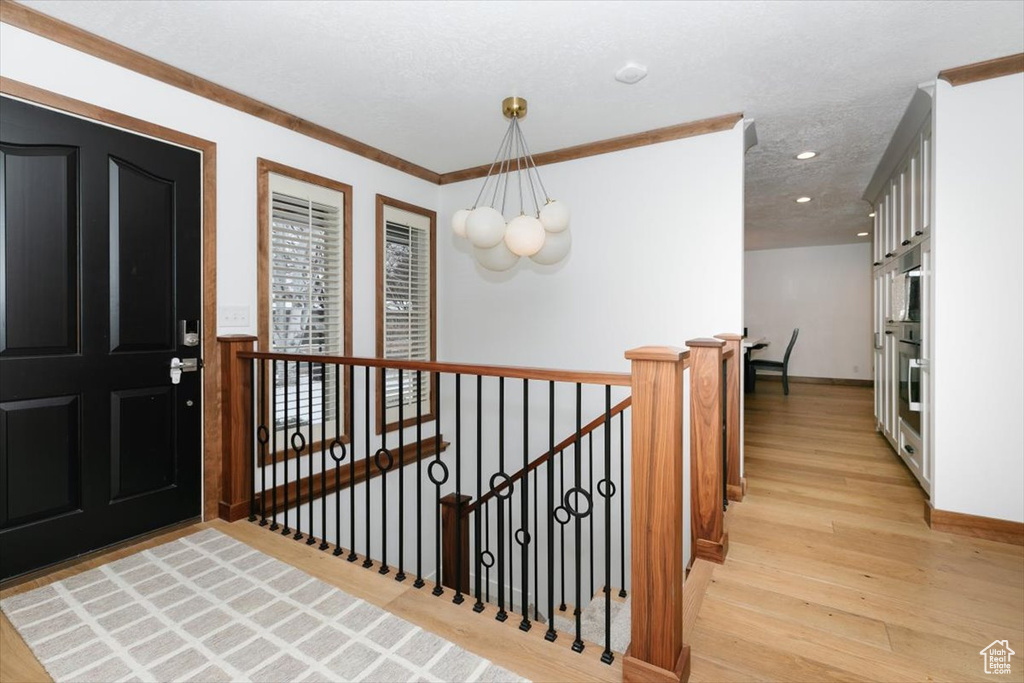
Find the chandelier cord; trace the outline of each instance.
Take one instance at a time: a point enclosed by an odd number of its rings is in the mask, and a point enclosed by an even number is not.
[[[507,195],[508,195],[508,187],[511,171],[511,158],[514,135],[509,138],[506,164],[504,189],[502,195],[501,214],[504,215],[505,211]],[[516,119],[514,118],[510,124],[510,130],[514,126]]]
[[[537,166],[529,149],[528,144],[524,137],[523,143],[526,151],[526,155],[531,165],[532,163],[533,170],[536,176],[542,192],[545,197],[546,202],[550,202],[551,198],[546,191]]]
[[[495,165],[501,156],[502,149],[504,148],[506,140],[509,134],[510,130],[506,130],[505,135],[499,145],[496,155],[489,168],[473,206],[473,209],[476,209],[483,194]]]
[[[505,137],[499,150],[500,162],[495,178],[495,184],[490,204],[493,207],[496,203],[499,190],[501,187],[502,173],[503,175],[507,159],[507,148],[510,141],[511,129],[511,125],[509,125]]]
[[[514,122],[516,139],[517,139],[515,153],[516,157],[517,177],[519,189],[520,215],[524,215],[524,198],[522,182],[522,152],[521,145],[522,135],[518,123],[518,118],[514,118]]]

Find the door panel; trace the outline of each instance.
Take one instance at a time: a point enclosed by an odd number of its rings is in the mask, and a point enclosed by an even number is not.
[[[31,148],[2,145],[0,149],[0,168],[4,169],[4,185],[0,194],[0,239],[6,246],[0,258],[0,355],[40,355],[75,353],[78,340],[77,317],[78,248],[77,151],[70,147],[47,147]],[[17,294],[34,289],[31,299]]]
[[[77,508],[80,500],[79,455],[79,399],[75,395],[0,403],[0,487],[6,504],[0,512],[0,529],[64,513]]]
[[[173,304],[174,248],[174,182],[167,179],[157,177],[123,160],[111,158],[109,171],[110,237],[111,351],[126,351],[172,349],[174,344]]]
[[[170,384],[170,358],[197,358],[200,348],[179,346],[177,320],[201,320],[201,161],[199,153],[6,98],[0,98],[0,248],[4,344],[0,357],[0,416],[3,477],[0,481],[0,580],[196,516],[201,513],[201,372],[183,374],[179,385]]]
[[[174,485],[177,459],[172,388],[167,385],[149,388],[115,391],[111,396],[111,500],[118,500]]]

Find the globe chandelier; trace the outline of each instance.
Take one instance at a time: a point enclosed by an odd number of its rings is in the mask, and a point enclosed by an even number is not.
[[[551,265],[558,263],[568,255],[571,245],[571,235],[569,229],[570,211],[564,203],[551,199],[547,193],[520,126],[520,120],[526,117],[527,100],[517,97],[508,97],[502,101],[502,112],[510,122],[472,208],[456,210],[452,218],[452,229],[457,236],[468,239],[472,245],[474,258],[483,268],[493,271],[505,271],[514,266],[521,257],[528,257],[538,264]],[[507,211],[514,213],[517,208],[519,214],[506,222]],[[541,196],[545,200],[542,206],[539,200]]]

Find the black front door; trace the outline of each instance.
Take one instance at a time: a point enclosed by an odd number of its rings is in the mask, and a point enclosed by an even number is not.
[[[10,99],[0,97],[0,580],[201,514],[201,372],[182,373],[178,384],[171,383],[171,359],[199,358],[200,346],[187,345],[180,321],[201,334],[201,226],[200,157],[199,153]]]

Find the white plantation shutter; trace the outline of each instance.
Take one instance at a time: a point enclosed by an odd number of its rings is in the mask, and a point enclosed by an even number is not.
[[[339,192],[271,173],[269,274],[270,280],[270,347],[272,352],[321,355],[341,355],[343,351],[344,329],[344,257],[343,220],[345,195]],[[278,363],[278,425],[282,427],[286,408],[291,424],[321,424],[321,398],[324,393],[327,421],[332,424],[335,410],[334,370],[328,365],[325,378],[317,364],[313,364],[311,378],[307,364]],[[310,408],[310,383],[312,383],[312,412]],[[287,378],[288,394],[284,394],[284,383]],[[333,427],[327,434],[333,437]]]
[[[384,357],[389,358],[428,361],[432,360],[431,338],[432,334],[431,297],[430,219],[426,216],[385,205],[384,209],[385,233],[384,265]],[[416,371],[404,371],[400,388],[397,370],[388,370],[385,380],[387,416],[388,423],[398,421],[398,403],[404,403],[404,415],[406,419],[415,417],[417,400],[421,403],[423,415],[429,414],[431,378],[430,373],[423,373],[419,396],[417,394]]]

